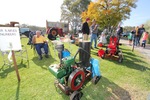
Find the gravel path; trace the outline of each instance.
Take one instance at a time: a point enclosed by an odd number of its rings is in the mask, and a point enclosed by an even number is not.
[[[138,46],[133,49],[136,50],[137,50],[142,54],[148,59],[150,59],[150,44],[147,44],[145,48]],[[129,46],[128,41],[129,40],[121,39],[120,42],[121,43],[125,45]],[[132,51],[132,46],[130,46],[131,48]]]

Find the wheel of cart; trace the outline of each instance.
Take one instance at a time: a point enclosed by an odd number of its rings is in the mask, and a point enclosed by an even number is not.
[[[102,76],[94,76],[92,79],[92,83],[95,84],[97,84],[101,77]]]
[[[104,53],[101,58],[104,59],[105,57],[105,53]]]
[[[82,93],[78,91],[74,91],[70,96],[70,100],[80,100],[81,96],[82,98]]]

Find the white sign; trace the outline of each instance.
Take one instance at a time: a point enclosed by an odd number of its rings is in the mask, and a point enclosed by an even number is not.
[[[19,28],[15,27],[0,27],[0,49],[1,51],[14,50],[21,50],[22,48],[21,49],[21,44],[20,37]]]

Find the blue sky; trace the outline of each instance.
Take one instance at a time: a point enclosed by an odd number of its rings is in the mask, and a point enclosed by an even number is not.
[[[63,0],[36,0],[36,3],[35,0],[1,0],[0,13],[0,24],[3,24],[8,23],[11,21],[17,21],[21,23],[19,24],[23,24],[23,23],[31,25],[44,26],[45,28],[46,24],[46,20],[51,21],[60,21],[60,17],[61,11],[60,7],[63,2]],[[123,21],[123,26],[136,26],[145,23],[149,18],[150,20],[150,12],[149,14],[150,6],[150,0],[138,0],[137,4],[137,8],[132,10],[131,15],[129,20]]]
[[[134,10],[133,8],[131,14],[130,19],[129,19],[125,21],[123,21],[123,26],[138,26],[145,23],[147,20],[150,20],[150,12],[149,14],[150,10],[150,0],[138,0],[137,4],[136,2],[137,6]]]

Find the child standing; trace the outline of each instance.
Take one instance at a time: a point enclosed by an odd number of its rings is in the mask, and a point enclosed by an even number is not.
[[[144,32],[142,39],[142,45],[141,46],[145,48],[146,44],[146,41],[148,37],[149,32],[148,34],[148,32]]]
[[[131,47],[132,43],[132,35],[131,31],[128,35],[129,44]]]

